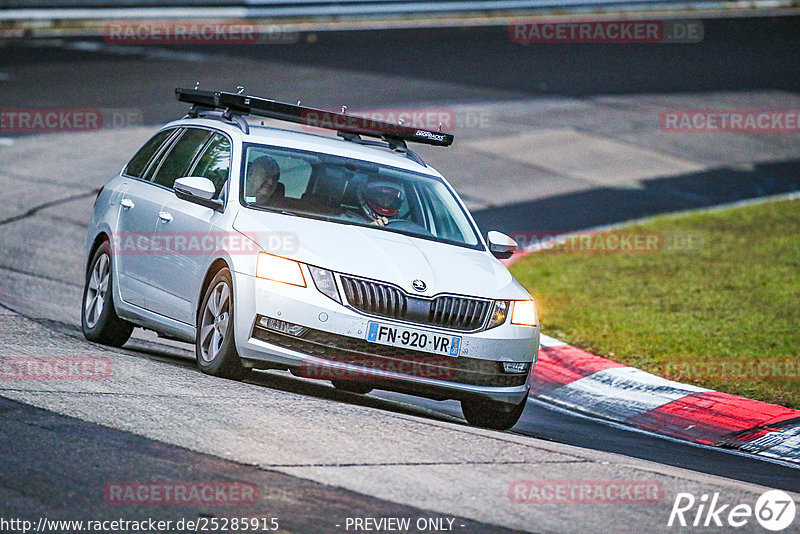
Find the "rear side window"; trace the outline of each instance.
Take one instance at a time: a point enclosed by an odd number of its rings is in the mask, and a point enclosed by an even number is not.
[[[143,145],[126,166],[124,174],[132,177],[141,178],[148,164],[158,150],[175,130],[172,129],[159,132]]]
[[[201,176],[210,179],[214,184],[217,198],[229,176],[231,157],[231,145],[229,140],[223,134],[214,134],[199,158],[194,168],[189,174],[192,176]]]
[[[176,141],[169,153],[163,161],[153,180],[157,184],[170,188],[172,188],[176,179],[185,175],[198,153],[204,145],[211,133],[210,131],[201,129],[191,128],[185,131],[178,141]]]

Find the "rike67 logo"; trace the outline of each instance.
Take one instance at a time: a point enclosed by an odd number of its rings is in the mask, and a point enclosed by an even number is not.
[[[667,525],[683,527],[727,527],[740,528],[751,523],[753,518],[766,530],[776,532],[783,531],[793,524],[796,513],[796,505],[791,496],[782,490],[768,490],[757,499],[754,506],[744,503],[733,504],[721,502],[719,493],[701,495],[699,499],[690,493],[677,493]]]

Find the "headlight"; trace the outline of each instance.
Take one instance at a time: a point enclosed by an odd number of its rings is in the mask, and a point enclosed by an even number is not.
[[[288,259],[260,252],[258,256],[256,275],[257,277],[284,283],[302,287],[306,287],[306,283],[299,263],[293,260]]]
[[[503,324],[506,320],[508,314],[509,306],[509,301],[495,301],[489,323],[486,329],[495,327]]]
[[[331,271],[312,266],[308,267],[315,285],[319,291],[337,302],[341,303],[340,295],[337,289],[333,273]]]
[[[514,301],[511,319],[511,324],[530,326],[536,326],[538,323],[538,319],[537,312],[534,300],[527,300],[523,301]]]

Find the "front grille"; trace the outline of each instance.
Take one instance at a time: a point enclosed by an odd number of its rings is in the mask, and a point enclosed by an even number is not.
[[[255,323],[252,336],[257,339],[292,350],[331,361],[390,371],[397,369],[412,369],[408,374],[476,386],[509,387],[525,385],[528,373],[514,374],[505,374],[501,362],[465,357],[450,358],[402,348],[371,343],[363,339],[349,337],[313,329],[308,329],[300,338],[266,329]],[[403,366],[401,362],[411,362],[413,366]]]
[[[430,308],[429,323],[465,330],[474,330],[480,328],[483,324],[491,303],[488,301],[449,296],[441,296],[434,299],[431,304]]]
[[[400,320],[432,325],[459,330],[472,331],[482,327],[493,303],[489,300],[455,296],[439,296],[432,299],[425,299],[405,294],[402,290],[389,284],[350,277],[342,275],[340,277],[348,303],[355,308],[366,313],[388,317]]]
[[[342,276],[341,280],[349,303],[358,309],[366,312],[401,319],[407,314],[407,298],[398,288],[385,284]]]

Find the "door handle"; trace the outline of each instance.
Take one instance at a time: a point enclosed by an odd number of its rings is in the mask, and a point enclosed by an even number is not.
[[[121,207],[127,210],[128,209],[134,208],[135,205],[133,201],[129,198],[124,198],[120,201]]]
[[[173,218],[171,214],[169,213],[164,211],[160,211],[158,215],[159,219],[165,223],[166,223],[170,222]]]

